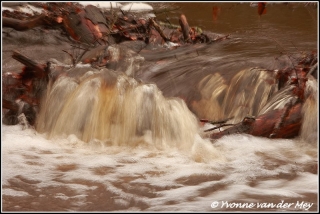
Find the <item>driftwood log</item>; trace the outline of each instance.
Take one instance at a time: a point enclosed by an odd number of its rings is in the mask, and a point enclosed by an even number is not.
[[[279,109],[271,111],[265,114],[261,115],[256,118],[252,117],[245,117],[240,123],[234,124],[227,124],[231,127],[219,132],[210,134],[210,139],[218,139],[226,135],[244,133],[256,136],[271,138],[293,138],[298,136],[301,128],[302,119],[301,108],[301,102],[291,107],[287,107],[283,109]],[[216,128],[224,127],[224,123]]]
[[[19,20],[14,18],[4,17],[2,19],[2,26],[5,27],[9,27],[14,29],[18,31],[23,31],[28,30],[34,28],[38,26],[44,25],[46,22],[44,21],[45,15],[43,14],[39,16],[28,20]]]

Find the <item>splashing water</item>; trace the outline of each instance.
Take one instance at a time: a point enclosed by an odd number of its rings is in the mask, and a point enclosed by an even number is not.
[[[193,107],[199,111],[202,117],[209,116],[210,119],[216,121],[228,118],[234,117],[233,121],[238,122],[242,120],[246,116],[258,116],[260,111],[267,103],[269,99],[277,90],[277,85],[273,73],[259,68],[243,69],[235,74],[230,83],[227,83],[223,77],[218,73],[205,77],[199,84],[199,89],[203,98],[199,102],[195,102]]]
[[[288,84],[278,91],[278,86],[275,77],[276,73],[256,68],[242,70],[235,74],[229,83],[218,73],[212,74],[207,76],[201,80],[198,86],[201,95],[201,99],[192,103],[192,107],[197,113],[198,117],[207,118],[214,121],[223,120],[227,118],[232,118],[233,123],[238,123],[246,116],[258,116],[273,110],[284,108],[287,103],[296,101],[297,97],[292,95],[292,90],[296,86]],[[307,82],[305,93],[306,101],[304,102],[302,111],[303,117],[302,126],[300,136],[301,139],[308,141],[314,144],[317,142],[317,105],[317,80],[310,76]]]
[[[20,126],[4,126],[2,146],[4,172],[2,177],[4,210],[71,211],[184,211],[243,210],[221,207],[222,202],[253,203],[277,203],[283,202],[295,204],[288,210],[316,210],[318,205],[316,201],[318,180],[317,173],[317,145],[306,141],[281,139],[277,140],[250,136],[244,134],[226,136],[212,143],[207,139],[200,138],[197,118],[189,110],[181,98],[165,98],[154,84],[144,84],[124,74],[105,69],[98,71],[89,71],[82,75],[72,77],[64,76],[49,84],[36,125],[37,131],[31,129],[21,130]],[[315,81],[308,81],[306,93],[307,100],[304,105],[305,125],[314,120],[316,93]],[[301,200],[311,204],[310,209],[294,205]],[[254,208],[258,211],[265,210],[283,210],[280,208]],[[307,126],[303,129],[308,133],[315,131],[314,127]],[[216,200],[221,206],[215,209],[209,205]],[[267,86],[263,93],[270,91],[270,86],[263,81],[258,83]],[[224,91],[228,87],[216,85]]]
[[[309,210],[317,210],[317,146],[316,142],[317,124],[316,118],[317,110],[317,81],[311,78],[307,81],[306,98],[303,108],[304,119],[300,139],[268,139],[241,134],[226,136],[214,141],[202,137],[197,118],[189,109],[182,99],[175,97],[165,97],[155,84],[142,83],[122,73],[107,69],[97,70],[87,67],[76,67],[65,76],[61,76],[54,82],[49,82],[36,123],[36,130],[31,129],[21,130],[20,126],[4,126],[2,146],[4,171],[3,178],[3,198],[5,210],[70,211],[187,211],[239,210],[220,206],[215,209],[210,206],[213,201],[245,203],[279,203],[283,201],[295,204],[300,200],[313,204]],[[206,76],[198,85],[202,100],[193,103],[193,107],[206,118],[214,119],[234,116],[238,120],[249,114],[254,116],[273,109],[282,108],[289,99],[290,85],[278,90],[272,73],[262,69],[255,68],[240,70],[228,81],[218,73]],[[283,210],[280,208],[254,208],[258,211]],[[289,210],[307,210],[298,206],[292,206]]]
[[[22,126],[2,126],[2,203],[4,211],[169,211],[207,212],[218,211],[245,211],[241,209],[221,207],[221,201],[241,203],[294,203],[290,208],[254,208],[247,211],[314,211],[318,209],[318,154],[317,135],[318,131],[317,88],[317,80],[309,78],[305,95],[306,99],[302,109],[304,119],[302,124],[301,139],[270,139],[241,134],[226,136],[212,142],[200,136],[197,118],[191,113],[182,99],[164,97],[155,84],[145,84],[123,74],[105,69],[99,71],[86,68],[86,73],[80,72],[77,67],[73,75],[59,77],[56,82],[49,83],[38,118],[35,130],[31,128],[22,131]],[[169,76],[163,82],[163,87],[170,91],[169,82],[171,77],[177,82],[182,77],[183,87],[190,84],[193,77],[200,75],[199,67],[205,68],[209,64],[221,73],[210,72],[197,86],[202,100],[191,103],[198,117],[218,120],[233,116],[238,120],[248,115],[258,115],[273,109],[280,108],[289,100],[290,86],[277,90],[273,74],[263,69],[245,69],[247,60],[253,55],[258,58],[265,56],[263,51],[267,47],[272,53],[274,44],[265,47],[256,47],[260,42],[252,43],[239,42],[234,45],[241,45],[238,55],[227,55],[235,50],[222,45],[214,46],[209,56],[201,56],[193,61],[191,59],[174,62],[174,66],[167,70],[186,72]],[[132,60],[125,63],[128,68],[118,67],[118,71],[134,76],[143,71],[136,72],[139,66]],[[234,63],[234,67],[241,67],[229,80],[223,77],[223,71],[228,72],[229,63]],[[269,26],[268,30],[287,42],[288,32],[279,33]],[[157,73],[157,67],[166,67],[165,63],[152,66],[147,73]],[[295,205],[303,201],[312,204],[310,209]],[[220,207],[214,208],[210,206],[213,201],[219,202]],[[302,36],[298,41],[301,48],[305,46]],[[294,14],[291,10],[286,16]],[[196,12],[192,4],[192,13]],[[164,74],[173,74],[163,70]],[[305,19],[301,25],[306,26]],[[267,56],[263,61],[269,62]],[[229,26],[221,22],[221,26]],[[242,7],[242,3],[235,8]]]
[[[160,149],[173,147],[183,150],[190,150],[192,146],[199,129],[196,117],[191,113],[182,99],[178,98],[165,98],[154,84],[143,84],[121,73],[117,73],[111,70],[103,69],[98,72],[87,72],[83,76],[78,78],[64,77],[60,78],[48,88],[46,98],[45,96],[37,122],[36,129],[41,133],[47,132],[50,138],[63,134],[66,136],[73,134],[83,141],[88,142],[94,140],[99,140],[112,145],[119,145],[136,146],[139,142],[148,139],[152,142],[146,142]]]
[[[318,110],[318,102],[319,104],[318,95],[318,86],[317,80],[309,76],[309,78],[306,84],[306,88],[305,93],[306,100],[303,105],[302,110],[303,119],[302,124],[301,130],[300,137],[307,142],[315,144],[319,143],[318,142],[318,135],[319,131],[318,122],[319,115]]]

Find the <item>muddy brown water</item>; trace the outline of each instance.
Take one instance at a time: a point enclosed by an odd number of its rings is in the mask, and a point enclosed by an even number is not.
[[[219,100],[223,100],[227,93],[223,92],[237,72],[254,67],[269,69],[279,69],[292,65],[287,54],[300,54],[304,51],[318,51],[318,9],[312,4],[308,5],[292,3],[267,3],[267,13],[259,17],[257,7],[248,3],[171,3],[152,3],[158,9],[181,8],[157,15],[158,19],[168,20],[173,24],[178,24],[178,18],[181,13],[185,14],[190,26],[198,26],[204,31],[230,35],[230,39],[209,45],[198,45],[173,52],[159,52],[153,55],[144,55],[149,58],[134,75],[139,81],[156,84],[158,89],[151,85],[144,85],[132,88],[137,98],[116,106],[124,110],[135,105],[144,107],[145,113],[137,109],[127,113],[126,124],[135,126],[131,121],[150,121],[142,125],[146,126],[155,121],[154,125],[151,129],[165,140],[154,140],[152,133],[146,131],[144,134],[126,142],[118,143],[110,139],[106,141],[95,139],[89,142],[85,142],[75,134],[56,136],[49,139],[46,133],[40,133],[31,128],[23,130],[21,126],[7,126],[2,124],[2,211],[111,211],[192,212],[237,211],[296,211],[318,211],[318,146],[317,141],[318,124],[312,115],[318,115],[317,102],[308,107],[311,115],[305,123],[313,126],[306,129],[305,138],[287,139],[271,139],[242,135],[234,135],[212,142],[200,134],[195,133],[194,118],[203,117],[218,119],[228,113],[219,110]],[[3,28],[2,37],[2,72],[18,70],[23,67],[11,58],[11,50],[16,49],[42,64],[49,58],[53,58],[70,65],[70,58],[58,50],[68,48],[69,41],[57,32],[48,34],[45,30],[35,29],[22,33]],[[143,115],[156,105],[160,107],[154,111],[159,115],[149,118]],[[117,130],[124,136],[129,132],[111,124],[108,131]],[[249,92],[246,98],[262,96],[262,92]],[[313,89],[312,93],[317,94],[318,85],[317,80],[313,80]],[[79,89],[79,95],[89,97],[90,93]],[[170,97],[178,97],[185,101],[186,105],[175,99]],[[250,79],[243,84],[258,84]],[[80,111],[75,108],[73,112],[76,116]],[[232,113],[240,109],[230,107]],[[257,109],[258,103],[250,106]],[[62,100],[52,100],[53,104]],[[176,136],[170,141],[168,136]],[[272,90],[263,85],[265,90]],[[247,108],[248,112],[256,112]],[[132,93],[128,91],[128,98]]]

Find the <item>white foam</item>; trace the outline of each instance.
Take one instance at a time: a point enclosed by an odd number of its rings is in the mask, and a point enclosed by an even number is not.
[[[13,12],[15,10],[13,8],[7,7],[2,7],[2,11],[9,10],[7,11]]]
[[[99,8],[109,9],[114,8],[118,8],[122,7],[122,4],[118,2],[112,2],[96,1],[80,1],[79,4],[82,4],[84,6],[91,5],[95,6]]]
[[[2,195],[18,196],[28,196],[30,195],[26,192],[22,191],[18,191],[11,189],[4,188],[3,190],[2,188]]]
[[[74,135],[47,140],[44,134],[38,134],[32,129],[22,130],[21,126],[10,126],[2,125],[2,181],[5,186],[2,193],[9,196],[17,196],[32,197],[23,189],[16,190],[10,181],[21,182],[30,182],[29,188],[62,187],[73,190],[74,195],[70,196],[63,192],[54,193],[54,197],[66,201],[77,198],[77,206],[84,206],[90,197],[90,192],[102,185],[110,192],[117,195],[114,202],[119,205],[128,206],[133,199],[150,205],[149,210],[174,210],[178,211],[189,210],[211,210],[210,205],[213,200],[236,200],[242,198],[244,194],[259,195],[263,197],[300,197],[307,193],[317,194],[318,176],[305,171],[301,167],[317,159],[316,153],[311,153],[315,145],[300,145],[298,141],[290,140],[274,140],[244,135],[233,135],[222,138],[212,143],[208,140],[195,137],[195,143],[189,152],[172,148],[159,150],[153,147],[143,146],[133,148],[124,146],[109,146],[95,142],[86,143],[80,140]],[[277,178],[280,173],[297,174],[293,179]],[[220,185],[226,186],[209,192]],[[202,191],[207,191],[207,195],[201,196]],[[253,181],[257,183],[253,186],[249,183]],[[167,204],[172,201],[177,201],[171,205]],[[140,209],[133,206],[129,209]],[[147,196],[154,193],[154,197]],[[144,196],[138,193],[145,192]],[[247,200],[254,202],[253,198]],[[44,195],[49,194],[43,191]]]
[[[153,9],[154,8],[150,5],[145,3],[129,3],[121,7],[121,10],[126,11],[137,12],[148,11],[152,11]]]
[[[7,10],[9,10],[11,12],[17,11],[25,13],[32,15],[41,14],[45,11],[44,10],[43,8],[39,8],[32,5],[26,4],[22,6],[13,7],[15,8],[7,7],[2,7],[2,11]]]

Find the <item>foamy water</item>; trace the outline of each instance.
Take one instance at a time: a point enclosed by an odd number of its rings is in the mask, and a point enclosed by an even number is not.
[[[21,125],[11,126],[2,125],[2,193],[4,210],[26,211],[30,210],[39,211],[140,211],[203,211],[228,210],[224,207],[211,208],[211,203],[215,201],[222,202],[279,203],[283,200],[294,204],[298,201],[314,203],[309,210],[316,210],[318,205],[315,203],[318,191],[317,160],[317,146],[296,140],[273,140],[245,135],[239,135],[227,136],[213,143],[196,135],[192,148],[188,151],[181,151],[173,147],[160,150],[143,144],[135,147],[121,146],[108,146],[98,141],[93,141],[86,143],[71,135],[66,138],[55,138],[48,141],[44,134],[40,134],[31,128],[23,130]],[[289,210],[304,210],[301,208],[292,206]],[[256,210],[274,210],[270,208],[256,208]],[[229,210],[243,210],[234,208]]]
[[[23,129],[22,125],[9,126],[3,125],[2,138],[2,176],[3,207],[4,211],[184,211],[207,212],[219,210],[228,211],[254,210],[259,211],[282,210],[305,211],[318,210],[318,145],[315,136],[317,132],[316,110],[317,94],[316,80],[310,80],[307,86],[306,95],[307,99],[303,107],[304,120],[301,138],[291,139],[272,139],[256,137],[244,134],[230,135],[214,141],[207,139],[203,130],[211,127],[207,124],[202,128],[197,118],[188,108],[185,102],[177,97],[165,97],[155,84],[140,82],[122,73],[106,69],[97,70],[85,67],[69,69],[67,76],[61,76],[54,82],[50,82],[42,101],[35,128]],[[217,103],[215,96],[219,94],[219,90],[225,90],[226,86],[215,84],[217,90],[211,89],[208,83],[201,89],[204,99],[211,100],[212,104]],[[256,81],[253,88],[261,87],[261,101],[273,91],[272,86],[262,81]],[[245,90],[245,97],[260,95],[254,90]],[[276,101],[286,100],[286,93],[276,93]],[[235,110],[229,110],[234,113],[238,111],[235,104]],[[230,96],[237,93],[229,90]],[[240,98],[244,97],[240,89]],[[252,109],[255,103],[252,99]],[[216,78],[209,76],[212,81]],[[211,92],[212,96],[206,97]]]
[[[61,87],[50,86],[48,105],[42,109],[43,113],[41,133],[32,128],[25,129],[20,125],[10,126],[2,125],[2,211],[190,211],[199,212],[226,211],[313,211],[318,210],[318,138],[317,82],[313,80],[307,82],[309,96],[303,107],[302,139],[268,139],[243,134],[226,136],[213,142],[205,138],[197,121],[180,98],[165,98],[154,84],[144,84],[124,76],[117,76],[116,84],[111,87],[101,87],[103,80],[98,73],[93,72],[78,78],[60,77],[55,84]],[[239,117],[284,106],[282,100],[275,96],[273,105],[265,106],[267,96],[275,93],[274,85],[261,81],[261,78],[268,80],[272,77],[264,72],[258,73],[240,72],[229,86],[217,72],[211,75],[199,83],[199,91],[204,98],[193,106],[200,116],[224,119],[231,115],[234,94],[240,94],[237,100],[238,105],[244,100],[249,101],[238,110]],[[203,60],[204,64],[210,60],[224,64],[237,58],[219,51],[219,45],[212,48],[219,55],[214,57],[210,55]],[[124,64],[122,72],[135,76],[142,60],[138,57]],[[193,70],[189,60],[175,62],[175,71],[182,67],[185,71],[181,74],[195,73],[202,64],[193,63],[198,67]],[[148,71],[155,73],[167,64],[154,64]],[[112,5],[108,2],[98,2],[99,7],[121,7],[121,4]],[[256,52],[244,50],[240,55],[246,52],[253,54],[262,53],[260,45]],[[243,84],[240,90],[230,86],[236,86],[240,79]],[[287,98],[286,93],[278,93],[277,96]],[[222,109],[218,101],[225,97]],[[107,119],[103,128],[99,119]],[[190,86],[184,75],[185,88]],[[111,104],[112,108],[108,109],[103,103]],[[228,60],[224,61],[220,55],[225,55]],[[240,42],[244,47],[248,47],[248,43]],[[247,85],[251,85],[254,90],[247,89]],[[100,110],[103,114],[94,114]],[[178,72],[174,81],[180,76]],[[199,56],[196,60],[202,63]],[[170,84],[167,77],[166,84]]]
[[[78,3],[84,6],[91,5],[93,5],[100,8],[105,9],[117,8],[122,7],[122,4],[119,2],[113,2],[97,1],[94,2],[90,1],[82,1]]]

